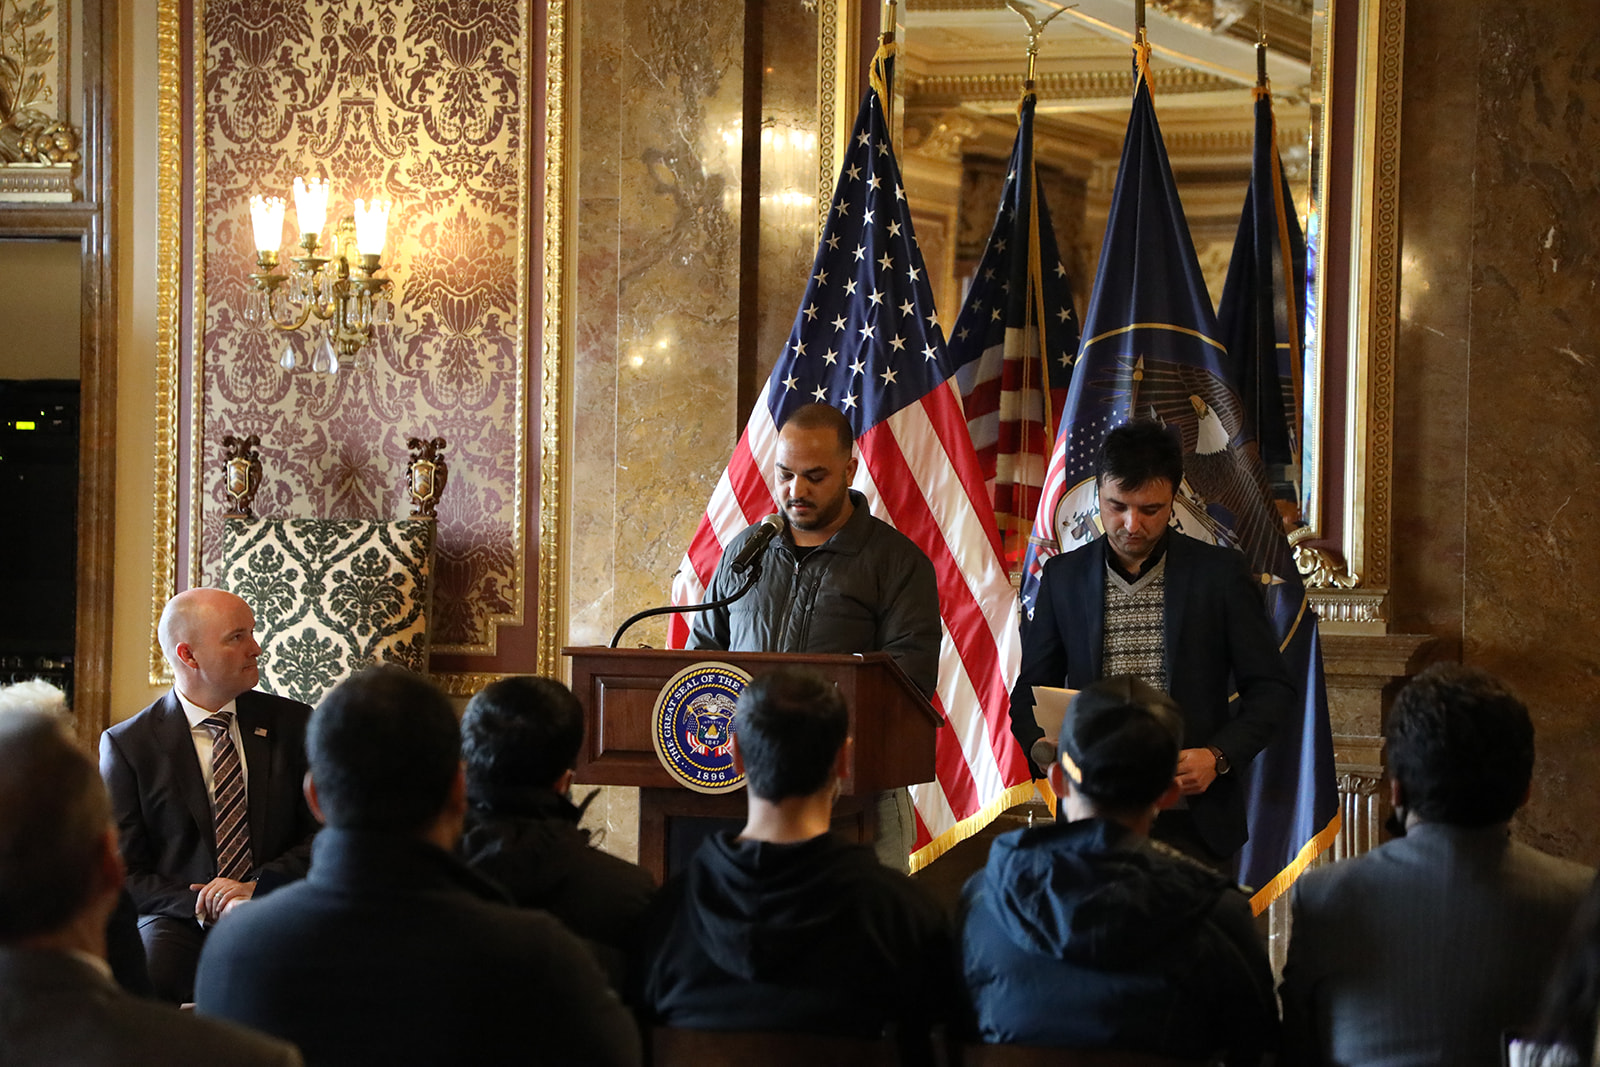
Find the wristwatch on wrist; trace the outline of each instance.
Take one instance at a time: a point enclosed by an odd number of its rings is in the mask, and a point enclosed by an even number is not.
[[[1232,767],[1226,755],[1220,749],[1215,746],[1207,746],[1207,749],[1215,756],[1215,769],[1217,776],[1227,775]]]

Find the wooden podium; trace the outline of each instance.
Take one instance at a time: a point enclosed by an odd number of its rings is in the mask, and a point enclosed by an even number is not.
[[[572,688],[584,709],[586,732],[577,760],[575,782],[640,787],[639,863],[661,880],[671,873],[669,856],[682,853],[684,839],[704,837],[709,820],[743,819],[747,804],[743,788],[723,794],[702,794],[683,787],[660,765],[652,740],[650,716],[660,690],[678,671],[695,663],[722,661],[756,676],[781,665],[811,669],[837,685],[849,710],[853,754],[835,811],[835,833],[864,843],[872,841],[876,828],[875,796],[885,790],[935,780],[935,738],[944,721],[887,652],[835,655],[569,647],[562,650],[572,664]]]

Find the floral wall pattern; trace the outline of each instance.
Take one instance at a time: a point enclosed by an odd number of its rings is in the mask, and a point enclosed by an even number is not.
[[[219,442],[223,434],[259,434],[267,474],[255,510],[264,517],[403,518],[406,438],[444,436],[451,470],[449,489],[440,505],[433,630],[435,651],[487,652],[499,621],[520,621],[525,580],[522,528],[528,449],[524,401],[528,377],[527,264],[529,89],[527,5],[510,0],[206,0],[197,25],[203,74],[197,88],[195,326],[201,420],[191,570],[207,584],[215,580],[222,538]],[[395,319],[350,366],[330,375],[309,370],[321,332],[282,333],[244,318],[255,258],[247,205],[251,194],[285,195],[301,173],[330,178],[329,231],[357,197],[393,200],[384,265],[394,284]],[[281,259],[286,263],[298,239],[291,205]],[[295,370],[281,366],[286,345],[296,356]]]

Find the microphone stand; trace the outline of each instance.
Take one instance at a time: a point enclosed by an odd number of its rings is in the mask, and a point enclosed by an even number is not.
[[[738,600],[748,593],[760,578],[763,561],[759,557],[747,567],[745,581],[737,591],[727,597],[708,603],[689,605],[669,605],[640,611],[629,617],[616,631],[610,643],[609,648],[617,648],[624,633],[635,624],[647,618],[666,614],[696,612],[723,608]]]

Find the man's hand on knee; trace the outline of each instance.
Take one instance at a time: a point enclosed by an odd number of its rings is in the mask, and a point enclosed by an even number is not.
[[[202,923],[208,925],[217,921],[232,904],[252,898],[256,882],[243,882],[221,877],[217,877],[207,883],[191,884],[190,888],[197,891],[195,915]]]

